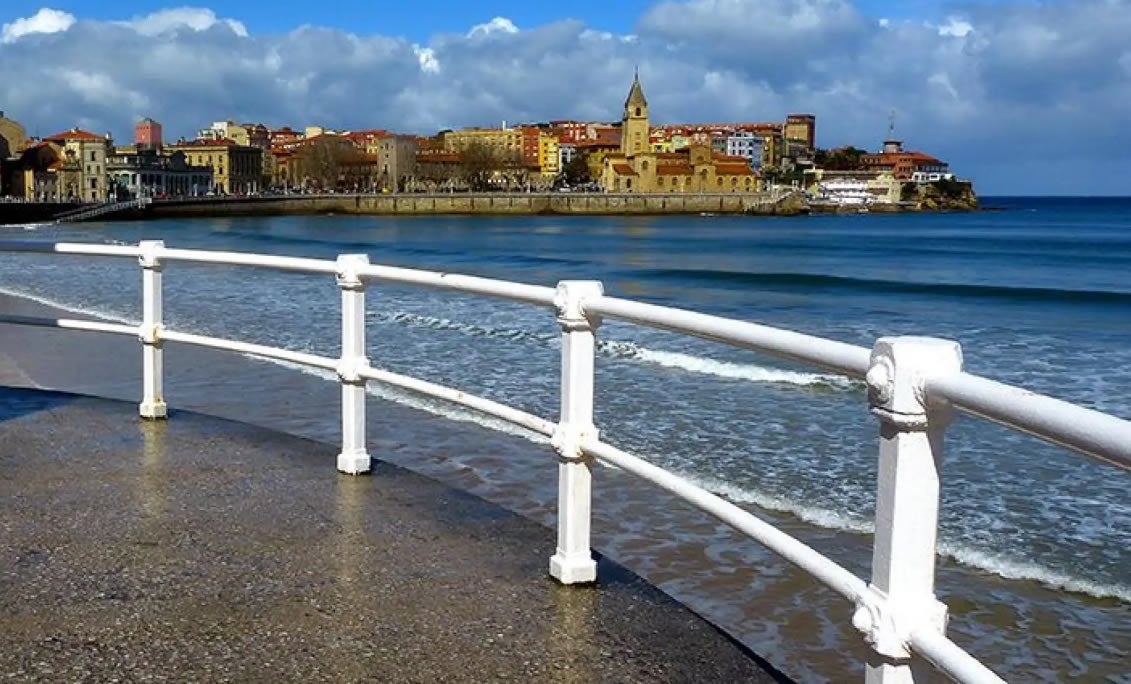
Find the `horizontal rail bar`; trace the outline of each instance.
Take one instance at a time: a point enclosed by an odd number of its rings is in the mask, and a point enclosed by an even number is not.
[[[379,369],[370,367],[357,370],[358,374],[363,377],[455,403],[501,419],[509,423],[523,427],[548,437],[552,435],[556,425],[553,422],[485,398],[448,387]]]
[[[279,270],[323,274],[335,274],[338,266],[334,260],[328,260],[237,252],[163,248],[156,251],[155,255],[159,260],[268,268]]]
[[[853,602],[860,602],[867,592],[867,584],[849,571],[798,540],[781,531],[738,506],[694,485],[678,476],[599,440],[588,439],[581,442],[583,452],[600,460],[605,461],[655,484],[766,546]]]
[[[443,289],[502,298],[544,306],[554,306],[555,288],[456,274],[377,265],[371,265],[359,270],[359,276],[366,280],[375,280],[420,285]]]
[[[137,257],[141,254],[139,247],[135,245],[120,245],[85,243],[68,243],[64,242],[52,243],[33,241],[11,240],[0,240],[0,252],[46,253],[119,257]]]
[[[963,411],[1029,434],[1051,443],[1077,451],[1116,467],[1131,470],[1131,422],[1123,419],[1034,392],[967,373],[927,378],[925,388],[928,399],[943,399]]]
[[[832,340],[727,318],[611,297],[601,297],[583,302],[585,312],[731,344],[793,361],[815,365],[855,378],[863,378],[867,371],[871,353],[869,349]]]
[[[49,327],[134,336],[139,335],[139,327],[135,325],[102,322],[76,319],[58,318],[46,318],[4,314],[0,314],[0,323],[4,323],[27,326],[40,327]]]
[[[554,423],[536,416],[475,395],[433,383],[370,367],[357,370],[359,375],[384,383],[400,387],[453,402],[548,436],[553,433]],[[161,340],[250,354],[335,371],[340,363],[338,359],[255,344],[173,331],[162,331],[159,336]]]
[[[949,677],[964,684],[1006,684],[1004,680],[944,635],[930,629],[924,629],[912,633],[910,639],[913,650]]]
[[[168,330],[164,330],[159,333],[160,340],[244,353],[262,357],[292,362],[308,366],[335,371],[339,363],[338,359],[262,345]]]

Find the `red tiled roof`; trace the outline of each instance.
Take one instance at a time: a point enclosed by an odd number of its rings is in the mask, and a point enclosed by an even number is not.
[[[728,164],[717,164],[715,167],[716,173],[720,175],[755,175],[753,171],[749,165],[744,163],[736,164],[726,163]]]
[[[75,128],[68,131],[44,138],[46,140],[88,140],[90,141],[105,140],[105,136],[99,135]]]
[[[614,172],[620,175],[631,175],[633,176],[638,175],[629,164],[614,164],[612,167]]]
[[[656,173],[663,176],[691,176],[693,171],[689,164],[671,164],[669,165],[657,166]]]

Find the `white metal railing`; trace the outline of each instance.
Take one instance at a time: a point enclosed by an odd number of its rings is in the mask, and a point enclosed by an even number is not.
[[[594,582],[597,570],[590,549],[591,466],[594,459],[609,463],[665,489],[781,555],[856,605],[853,622],[877,655],[866,666],[866,682],[885,684],[926,681],[926,662],[960,682],[1002,682],[998,676],[946,637],[947,607],[935,598],[934,579],[944,433],[954,408],[1018,430],[1131,471],[1131,422],[961,371],[962,353],[957,342],[921,337],[881,337],[871,349],[743,321],[605,296],[600,281],[563,281],[553,288],[483,278],[369,264],[367,255],[341,255],[334,261],[232,252],[171,249],[159,241],[142,241],[138,246],[0,241],[0,251],[138,258],[143,278],[142,324],[135,326],[69,319],[37,318],[0,314],[0,322],[139,336],[143,346],[142,417],[166,417],[162,380],[163,343],[176,342],[256,355],[336,371],[342,388],[342,443],[337,465],[341,472],[356,474],[370,470],[365,431],[366,384],[370,379],[455,403],[550,437],[559,461],[558,538],[549,573],[563,584]],[[867,381],[870,408],[880,421],[878,480],[871,582],[864,581],[830,559],[741,508],[661,468],[602,441],[593,420],[595,334],[603,317],[687,334],[823,368]],[[522,302],[553,309],[562,332],[560,416],[555,422],[463,391],[374,368],[365,355],[365,286],[374,281],[419,285]],[[163,325],[162,280],[164,265],[173,262],[238,265],[335,276],[342,298],[341,356],[333,358],[249,343],[168,330]]]

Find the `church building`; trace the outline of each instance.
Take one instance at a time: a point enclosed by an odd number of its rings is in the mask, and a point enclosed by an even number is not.
[[[636,74],[625,102],[622,120],[620,151],[605,156],[600,178],[601,187],[607,192],[638,193],[726,193],[758,191],[759,178],[745,157],[725,155],[714,152],[710,145],[693,145],[670,152],[655,152],[651,149],[649,111],[638,74]]]

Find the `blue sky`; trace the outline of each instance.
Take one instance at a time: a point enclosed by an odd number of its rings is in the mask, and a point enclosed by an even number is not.
[[[467,27],[487,21],[496,16],[505,16],[521,27],[532,26],[567,18],[580,19],[595,29],[620,33],[631,33],[638,18],[655,3],[648,0],[575,0],[565,3],[530,0],[519,2],[512,0],[451,0],[435,2],[406,2],[383,0],[330,0],[323,3],[297,2],[293,0],[218,0],[205,4],[219,15],[238,19],[253,32],[285,32],[304,24],[315,24],[364,33],[377,32],[422,41],[437,33],[466,31]],[[106,0],[4,0],[0,18],[29,16],[45,6],[93,19],[123,19],[161,9],[191,4],[157,0],[113,2]],[[878,18],[936,18],[959,4],[934,0],[863,0],[855,3],[862,11]],[[1004,4],[999,0],[982,4]]]
[[[616,120],[634,67],[639,66],[656,123],[781,120],[790,112],[815,113],[818,145],[876,148],[886,133],[888,112],[897,110],[898,132],[908,148],[924,150],[950,162],[957,174],[974,179],[983,194],[1131,194],[1131,68],[1131,0],[1004,0],[948,3],[911,0],[577,0],[571,3],[486,1],[448,2],[201,0],[132,2],[97,0],[0,0],[0,108],[40,135],[77,125],[127,140],[135,120],[149,116],[164,122],[167,137],[189,136],[216,120],[346,129],[379,128],[427,134],[443,128],[563,118]]]

